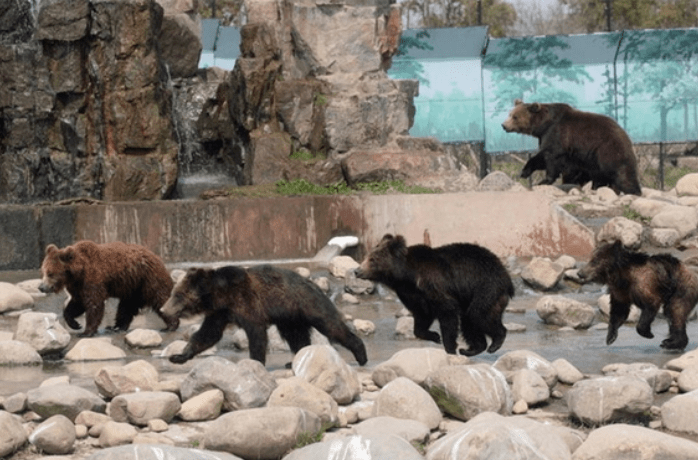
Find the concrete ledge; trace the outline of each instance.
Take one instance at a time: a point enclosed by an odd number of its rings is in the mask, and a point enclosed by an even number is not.
[[[40,267],[45,245],[54,243],[61,247],[82,239],[89,239],[99,243],[117,240],[145,245],[161,256],[167,263],[287,259],[312,257],[332,236],[352,234],[359,237],[364,249],[372,247],[387,232],[405,235],[409,244],[422,243],[426,229],[434,246],[455,242],[473,242],[486,246],[500,256],[553,256],[565,253],[575,256],[586,256],[594,247],[593,233],[544,195],[533,192],[470,192],[457,194],[326,196],[237,199],[206,201],[160,201],[95,205],[82,204],[52,207],[0,206],[0,270],[36,269]]]

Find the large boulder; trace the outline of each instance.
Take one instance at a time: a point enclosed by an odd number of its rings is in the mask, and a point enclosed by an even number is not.
[[[41,355],[47,355],[63,351],[69,345],[71,338],[71,334],[59,323],[56,313],[32,312],[28,312],[20,315],[14,337],[14,339],[20,341],[28,343]]]
[[[167,67],[170,78],[190,77],[196,73],[202,48],[201,27],[201,20],[197,11],[197,1],[157,0],[164,11],[162,22],[158,36],[158,41],[161,59]]]
[[[645,380],[634,376],[620,376],[618,377],[604,377],[580,381],[574,384],[572,388],[566,393],[566,400],[572,416],[585,424],[593,426],[623,420],[629,417],[639,416],[646,413],[653,404],[653,390]],[[599,395],[604,395],[600,400]]]

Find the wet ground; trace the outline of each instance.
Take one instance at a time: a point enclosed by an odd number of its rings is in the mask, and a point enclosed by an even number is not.
[[[473,358],[474,361],[492,363],[506,352],[523,349],[533,350],[550,361],[563,357],[587,374],[599,374],[604,365],[611,363],[651,362],[661,367],[668,361],[680,355],[662,350],[659,345],[668,332],[666,321],[658,318],[653,324],[655,339],[645,339],[636,334],[633,326],[625,326],[620,329],[618,338],[612,346],[605,345],[606,329],[599,329],[560,331],[558,327],[548,326],[542,323],[535,311],[535,304],[542,295],[519,286],[509,308],[519,312],[506,311],[503,322],[524,325],[526,332],[510,332],[502,348],[493,354],[484,353]],[[114,344],[127,351],[128,359],[121,361],[108,361],[81,363],[70,363],[60,360],[46,360],[42,366],[0,367],[0,397],[37,387],[46,378],[68,374],[72,383],[96,391],[93,378],[97,371],[106,365],[118,365],[136,359],[147,359],[158,369],[163,379],[188,372],[197,360],[179,366],[153,355],[152,350],[134,350],[124,343],[124,333],[109,335]],[[395,338],[396,314],[403,308],[389,290],[381,287],[378,294],[359,297],[360,303],[355,305],[339,304],[340,310],[354,318],[370,320],[376,324],[376,333],[363,338],[369,358],[366,368],[370,368],[388,359],[399,350],[416,347],[441,347],[437,344],[416,340],[399,340]],[[61,294],[48,296],[37,301],[34,310],[60,313],[65,296]],[[218,346],[218,354],[234,361],[248,357],[247,351],[236,350],[225,336]],[[136,317],[130,328],[146,328],[159,329],[164,325],[154,313],[150,312]],[[597,298],[602,294],[601,286],[585,287],[583,293],[564,293],[564,295],[595,305]],[[290,352],[273,352],[267,356],[267,370],[282,369],[292,358]],[[40,277],[39,272],[0,272],[0,281],[14,282]],[[0,332],[15,332],[17,315],[0,315]],[[688,326],[689,344],[686,350],[695,349],[698,344],[698,322],[692,320]],[[163,333],[163,347],[174,340],[182,338],[189,323],[185,322],[176,333]],[[104,335],[104,327],[113,321],[115,308],[112,303],[108,308],[99,334]],[[350,352],[338,346],[339,353],[351,364],[356,365]],[[332,285],[334,296],[341,291],[341,283]],[[77,333],[73,335],[73,343],[78,340]]]

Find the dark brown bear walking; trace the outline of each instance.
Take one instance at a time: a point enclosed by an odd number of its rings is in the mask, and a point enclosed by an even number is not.
[[[609,345],[616,340],[618,329],[628,317],[631,304],[637,305],[642,312],[635,330],[643,337],[652,338],[651,324],[662,305],[669,324],[669,337],[662,341],[661,347],[671,350],[682,350],[687,346],[686,321],[698,301],[698,279],[687,267],[676,258],[667,254],[651,255],[626,250],[619,240],[614,243],[602,243],[594,252],[588,264],[579,271],[579,277],[588,281],[597,281],[608,285],[611,298],[609,325],[606,342]]]
[[[162,314],[178,318],[204,313],[205,318],[199,330],[191,336],[187,345],[181,354],[170,356],[170,362],[183,363],[217,343],[221,338],[227,325],[236,324],[246,331],[249,342],[250,357],[264,364],[268,344],[267,329],[271,324],[276,325],[282,338],[287,341],[293,353],[310,344],[310,328],[313,327],[329,339],[342,345],[351,351],[360,365],[364,365],[367,361],[365,346],[360,338],[352,333],[332,301],[311,281],[290,270],[264,265],[246,269],[233,266],[229,266],[216,269],[196,268],[189,269],[185,275],[175,286],[170,298],[161,309]]]
[[[89,337],[96,333],[103,318],[106,298],[113,297],[120,299],[114,326],[109,329],[126,331],[134,317],[143,307],[148,306],[155,310],[165,322],[167,331],[177,330],[179,320],[161,315],[159,310],[168,298],[174,283],[160,257],[143,246],[118,242],[99,244],[89,241],[81,241],[73,245],[60,249],[52,244],[47,246],[41,269],[43,278],[40,290],[47,293],[52,292],[56,293],[65,287],[71,297],[63,313],[66,323],[73,329],[80,329],[80,324],[74,319],[85,313],[86,320],[85,328],[81,336]]]
[[[581,111],[563,103],[544,104],[540,103],[525,103],[517,99],[514,107],[502,125],[505,131],[530,135],[539,139],[539,152],[528,161],[522,170],[521,177],[527,178],[536,170],[545,169],[546,177],[541,184],[553,184],[561,173],[564,182],[577,183],[592,180],[594,189],[606,185],[610,186],[618,193],[641,195],[641,190],[638,177],[637,163],[630,138],[620,125],[612,118],[599,114]]]
[[[414,334],[418,338],[439,343],[442,339],[446,353],[455,354],[459,327],[469,348],[459,350],[461,354],[472,356],[483,352],[487,347],[486,335],[492,339],[488,351],[492,353],[499,349],[505,340],[507,331],[502,322],[502,315],[510,299],[514,294],[514,288],[510,276],[497,256],[487,249],[474,244],[456,243],[434,248],[424,245],[407,246],[404,237],[386,234],[376,247],[366,257],[357,271],[355,276],[382,283],[395,291],[401,301],[414,317]],[[439,320],[441,335],[429,330],[435,319]]]

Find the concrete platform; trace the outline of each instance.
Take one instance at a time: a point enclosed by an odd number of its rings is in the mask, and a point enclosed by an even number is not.
[[[544,195],[534,192],[470,192],[449,194],[405,195],[312,196],[264,198],[240,198],[206,201],[163,201],[55,206],[0,206],[0,270],[38,269],[46,246],[51,242],[61,247],[82,239],[89,239],[99,243],[118,240],[146,245],[169,263],[293,259],[311,258],[333,237],[339,235],[356,235],[361,241],[360,253],[376,244],[385,233],[403,234],[410,244],[423,243],[426,230],[433,246],[456,242],[472,242],[484,245],[500,256],[556,256],[562,254],[586,257],[594,247],[594,237],[591,231]]]

